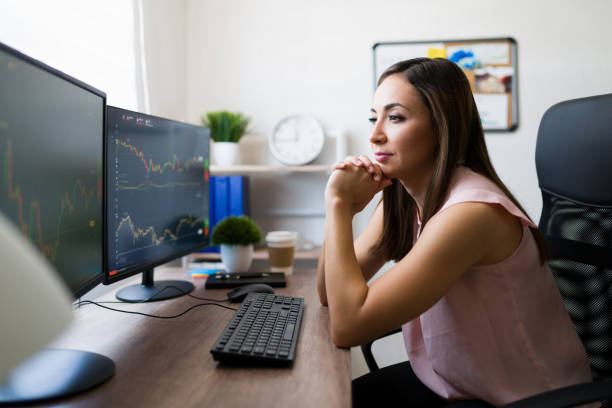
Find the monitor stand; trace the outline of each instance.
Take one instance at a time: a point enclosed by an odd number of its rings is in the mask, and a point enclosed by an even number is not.
[[[190,282],[181,280],[170,280],[154,281],[152,268],[142,272],[142,284],[129,286],[118,291],[115,298],[125,302],[137,303],[162,300],[186,295],[195,289],[194,285]]]
[[[51,399],[63,398],[83,392],[100,385],[114,375],[115,365],[111,358],[95,353],[78,350],[56,349],[44,349],[14,368],[4,383],[0,384],[0,405],[13,405],[39,402]]]

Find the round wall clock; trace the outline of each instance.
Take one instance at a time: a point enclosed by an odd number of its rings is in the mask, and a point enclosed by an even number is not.
[[[308,163],[315,159],[321,152],[324,145],[325,137],[323,129],[319,122],[311,116],[303,115],[291,115],[280,120],[269,137],[269,147],[273,156],[285,165],[303,165]]]

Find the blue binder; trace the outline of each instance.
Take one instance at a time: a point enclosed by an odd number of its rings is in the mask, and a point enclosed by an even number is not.
[[[215,225],[220,221],[229,215],[230,199],[229,180],[229,176],[219,176],[215,178],[214,182],[215,188],[215,202],[214,200],[215,216],[214,223]]]
[[[212,232],[217,223],[228,216],[250,215],[249,184],[249,177],[240,175],[234,175],[230,176],[210,176],[210,209],[211,231]],[[202,252],[220,252],[219,247],[211,246],[202,250]]]
[[[245,176],[235,175],[229,177],[229,215],[237,216],[242,215],[250,215],[249,186],[249,178]]]

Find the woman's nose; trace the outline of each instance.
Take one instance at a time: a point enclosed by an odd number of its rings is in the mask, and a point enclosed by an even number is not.
[[[382,128],[379,123],[377,123],[372,130],[372,132],[369,138],[370,143],[377,144],[383,143],[386,139],[386,137],[384,133]]]

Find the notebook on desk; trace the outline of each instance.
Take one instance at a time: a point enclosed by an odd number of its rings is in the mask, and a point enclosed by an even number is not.
[[[284,273],[268,272],[247,272],[243,273],[228,273],[211,275],[206,279],[205,288],[210,289],[229,288],[233,288],[249,284],[260,283],[266,284],[275,287],[286,287],[286,281]]]

